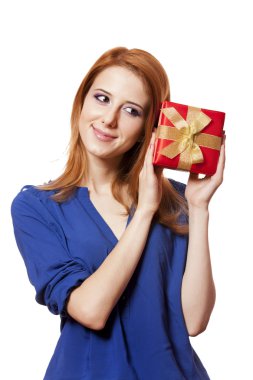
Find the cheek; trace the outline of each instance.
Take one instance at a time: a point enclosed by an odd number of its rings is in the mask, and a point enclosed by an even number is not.
[[[85,135],[85,131],[87,130],[87,126],[89,125],[87,118],[87,113],[82,110],[79,120],[79,132],[81,136],[82,140],[83,139]]]
[[[142,131],[144,127],[144,122],[138,118],[131,118],[126,115],[127,116],[123,116],[120,121],[120,125],[127,135],[134,138],[139,135]]]
[[[84,115],[82,112],[79,119],[79,131],[81,135],[82,133],[82,132],[84,128],[85,121],[84,119]]]
[[[79,123],[79,130],[81,131],[88,127],[92,120],[92,116],[91,112],[87,111],[87,108],[83,109],[80,116]]]
[[[85,101],[84,101],[81,113],[81,118],[80,118],[82,122],[89,121],[92,117],[94,113],[94,106],[92,106],[92,103],[90,98],[88,97],[86,97]]]

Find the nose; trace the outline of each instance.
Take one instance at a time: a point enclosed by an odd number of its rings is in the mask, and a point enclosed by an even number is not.
[[[116,109],[106,109],[101,116],[101,122],[107,125],[107,126],[114,127],[117,125],[118,114],[118,110]]]

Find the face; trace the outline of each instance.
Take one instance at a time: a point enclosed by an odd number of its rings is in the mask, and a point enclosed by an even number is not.
[[[88,157],[95,156],[105,159],[120,157],[134,145],[143,132],[145,117],[145,110],[148,106],[149,98],[143,83],[139,77],[129,70],[125,68],[117,66],[113,66],[105,69],[96,77],[90,89],[85,98],[79,121],[79,129],[81,138],[86,150]],[[104,134],[112,137],[105,137]]]

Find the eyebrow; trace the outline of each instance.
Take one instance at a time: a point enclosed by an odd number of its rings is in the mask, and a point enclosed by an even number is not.
[[[144,111],[144,108],[140,105],[139,104],[132,101],[126,101],[126,103],[129,103],[135,105],[139,107]],[[111,96],[112,96],[112,94],[105,90],[100,88],[96,88],[98,89],[95,89],[95,91],[102,91]]]

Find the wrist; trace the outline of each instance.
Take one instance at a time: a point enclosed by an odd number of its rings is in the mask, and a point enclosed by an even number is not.
[[[198,206],[190,204],[188,204],[189,215],[190,214],[201,214],[206,215],[204,214],[208,215],[209,214],[209,210],[208,205],[204,205]]]
[[[151,221],[154,215],[156,213],[150,210],[142,209],[137,207],[136,212],[135,210],[135,215],[141,218],[147,219],[151,219]]]
[[[192,202],[187,199],[188,208],[194,210],[194,209],[199,210],[199,209],[204,210],[208,210],[209,204],[210,203],[206,201],[198,202]]]

